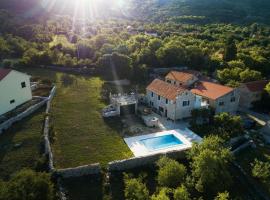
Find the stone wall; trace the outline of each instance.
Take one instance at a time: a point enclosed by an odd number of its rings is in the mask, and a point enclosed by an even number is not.
[[[136,157],[128,159],[116,161],[113,161],[108,164],[108,170],[109,172],[118,171],[122,171],[151,164],[156,163],[154,162],[158,161],[161,156],[167,156],[174,159],[182,159],[186,157],[186,152],[184,151],[172,151],[170,152],[164,153],[151,155],[147,156],[140,157]]]
[[[97,164],[86,165],[84,166],[80,166],[75,168],[71,168],[61,169],[55,170],[56,175],[61,176],[59,177],[63,178],[80,177],[90,175],[96,174],[100,174],[101,172],[101,168],[99,163],[95,163]]]
[[[56,92],[56,87],[53,87],[48,98],[46,110],[46,115],[45,119],[43,132],[45,152],[44,152],[45,154],[48,158],[48,166],[50,171],[52,171],[54,170],[53,159],[53,155],[50,143],[49,134],[50,124],[49,126],[50,118],[50,114],[49,116],[51,106],[51,102]]]
[[[28,109],[14,117],[11,118],[1,124],[0,125],[0,135],[6,130],[11,127],[14,123],[20,121],[33,113],[43,106],[45,105],[48,100],[49,99],[45,99],[40,102],[28,108]]]

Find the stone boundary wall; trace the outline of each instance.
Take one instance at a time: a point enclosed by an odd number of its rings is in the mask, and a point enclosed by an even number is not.
[[[11,118],[1,124],[0,125],[0,135],[5,132],[3,131],[6,130],[11,127],[14,123],[20,121],[25,118],[27,117],[36,111],[40,108],[45,105],[48,100],[47,98],[38,103],[28,108],[28,109],[14,117]]]
[[[116,161],[113,161],[108,164],[108,170],[109,172],[118,171],[122,171],[151,164],[156,163],[154,162],[158,161],[161,156],[166,156],[175,159],[182,159],[186,157],[186,151],[169,151],[171,152],[157,154],[146,156],[140,157],[136,157],[128,159]]]
[[[59,169],[55,170],[56,175],[61,176],[59,177],[63,178],[80,177],[89,175],[100,174],[101,172],[101,168],[99,163],[94,164],[89,165],[81,166],[74,168]]]
[[[54,86],[52,89],[48,98],[47,105],[45,113],[46,115],[44,123],[44,127],[43,132],[45,152],[44,152],[45,154],[48,158],[48,163],[49,171],[53,171],[54,170],[53,159],[53,155],[50,143],[49,136],[49,131],[50,127],[49,123],[50,119],[49,112],[50,114],[51,102],[52,100],[55,95],[56,91],[56,87]]]

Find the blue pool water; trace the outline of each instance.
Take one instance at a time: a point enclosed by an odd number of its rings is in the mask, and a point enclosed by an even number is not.
[[[168,135],[160,136],[157,137],[149,138],[141,140],[139,141],[143,143],[146,148],[150,151],[158,150],[171,147],[178,145],[183,144],[183,142],[172,134]]]

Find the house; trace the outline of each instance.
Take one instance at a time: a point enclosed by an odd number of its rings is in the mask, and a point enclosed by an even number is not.
[[[264,89],[269,81],[265,80],[258,80],[260,81],[256,81],[244,83],[239,86],[240,98],[240,106],[244,108],[250,108],[252,107],[252,103],[261,99],[262,94],[264,90]]]
[[[0,69],[0,115],[1,115],[12,110],[18,106],[32,99],[32,95],[30,81],[30,76],[26,74],[14,70],[8,69]]]
[[[215,109],[215,113],[219,113],[223,112],[234,113],[238,110],[239,101],[240,97],[238,90],[233,88],[221,85],[216,83],[204,81],[199,81],[201,82],[196,83],[194,87],[191,91],[194,95],[198,96],[198,98],[202,98],[202,102],[206,102],[210,105],[209,106]]]
[[[196,82],[198,81],[198,77],[191,73],[185,72],[176,71],[172,71],[168,73],[165,78],[165,81],[169,83],[177,86],[190,87]]]
[[[150,83],[146,89],[146,98],[147,104],[151,107],[157,112],[163,116],[168,118],[172,120],[176,120],[186,118],[191,116],[191,111],[193,110],[195,101],[195,95],[187,89],[181,86],[176,85],[157,79],[155,79]]]

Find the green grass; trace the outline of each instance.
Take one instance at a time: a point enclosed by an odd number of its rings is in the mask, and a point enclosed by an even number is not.
[[[101,110],[105,105],[101,99],[101,92],[103,81],[98,78],[86,78],[69,75],[74,79],[67,84],[62,84],[60,80],[62,80],[62,74],[58,74],[57,79],[57,94],[54,99],[52,107],[53,127],[55,140],[53,144],[53,150],[55,162],[55,167],[60,168],[75,167],[80,165],[84,165],[94,163],[100,163],[104,166],[111,161],[127,158],[133,155],[119,134],[121,128],[119,120],[108,121],[104,121],[100,113]]]
[[[13,125],[13,127],[8,130],[4,134],[0,135],[0,178],[5,179],[9,179],[10,175],[24,168],[34,168],[35,163],[40,156],[40,144],[41,140],[43,123],[44,119],[43,108],[34,114],[26,118],[20,122]],[[21,144],[21,147],[15,147],[16,144]]]

